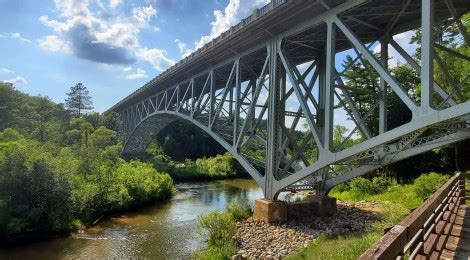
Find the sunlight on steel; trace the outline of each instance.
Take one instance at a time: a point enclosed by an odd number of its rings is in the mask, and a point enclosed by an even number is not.
[[[470,138],[470,101],[465,99],[462,89],[469,86],[470,74],[461,82],[456,82],[451,77],[436,49],[468,62],[469,57],[434,42],[435,24],[444,21],[454,22],[462,37],[462,44],[468,44],[468,34],[461,21],[461,17],[469,12],[468,0],[427,0],[415,1],[377,0],[326,0],[310,1],[276,0],[262,8],[254,10],[253,14],[172,67],[109,109],[120,113],[123,121],[124,154],[134,154],[144,151],[152,137],[174,120],[181,119],[189,121],[212,137],[228,151],[257,182],[267,199],[275,199],[283,191],[315,190],[318,195],[326,195],[332,187],[389,164],[436,148]],[[393,75],[388,59],[392,49],[420,76],[420,95],[414,96],[416,85],[409,91]],[[363,64],[368,63],[379,77],[377,85],[368,89],[349,88],[346,73],[355,63]],[[398,34],[418,29],[422,30],[420,62],[392,37]],[[410,121],[388,130],[388,121],[391,111],[387,111],[387,105],[391,96],[396,96],[410,116]],[[334,143],[335,109],[342,109],[355,127],[338,143]],[[375,103],[364,112],[356,106],[354,96],[357,92],[375,95]],[[436,69],[440,69],[450,86],[450,91],[432,77]],[[343,61],[338,59],[338,53],[351,53],[351,63],[338,67]],[[377,115],[377,126],[371,127],[371,115]],[[370,50],[379,44],[378,54]]]

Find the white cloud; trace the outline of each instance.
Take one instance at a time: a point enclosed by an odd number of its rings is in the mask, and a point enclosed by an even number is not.
[[[18,32],[13,32],[15,33],[4,34],[0,34],[0,38],[6,38],[8,37],[12,39],[16,39],[27,43],[32,43],[32,41],[26,38],[22,37],[20,33]]]
[[[123,69],[124,72],[128,72],[132,70],[132,67],[126,67]]]
[[[179,50],[182,55],[183,59],[184,58],[190,55],[193,50],[190,48],[188,46],[185,42],[183,42],[178,39],[176,39],[175,42],[177,45]]]
[[[58,36],[54,35],[49,35],[37,40],[41,48],[43,48],[53,52],[60,52],[68,54],[71,54],[72,52],[69,47],[68,43],[60,39]]]
[[[228,4],[223,11],[221,10],[215,10],[213,14],[215,20],[211,22],[211,32],[209,35],[203,36],[197,41],[194,44],[194,48],[190,48],[186,43],[176,40],[175,42],[177,43],[183,58],[187,56],[199,48],[203,47],[207,43],[229,29],[231,26],[235,25],[245,18],[251,15],[254,9],[259,8],[271,2],[268,0],[230,0]]]
[[[145,70],[141,69],[142,68],[137,68],[137,70],[132,72],[131,73],[126,75],[126,79],[131,80],[146,78],[148,77]],[[126,67],[124,70],[127,69]]]
[[[47,16],[41,16],[40,21],[46,26],[52,28],[54,34],[43,37],[38,40],[40,46],[45,49],[50,51],[71,54],[79,58],[106,64],[116,64],[129,65],[133,63],[138,59],[149,62],[160,72],[176,62],[169,58],[165,50],[148,48],[141,46],[138,37],[141,30],[149,26],[149,21],[156,15],[157,11],[152,5],[133,8],[130,15],[126,16],[118,16],[108,15],[104,19],[101,12],[94,12],[90,11],[88,0],[55,0],[55,6],[60,15],[64,19],[61,21],[51,19]],[[119,5],[123,1],[113,1],[109,1],[110,7]]]
[[[27,83],[26,79],[22,77],[18,76],[17,77],[10,79],[6,80],[2,80],[5,82],[10,83],[16,86],[19,85],[23,84],[26,85]]]
[[[3,75],[14,74],[14,72],[6,68],[0,68],[0,75]]]
[[[122,0],[110,0],[109,3],[110,8],[114,9],[115,8],[122,3]]]
[[[155,49],[157,48],[149,49],[145,48],[141,48],[135,53],[136,57],[140,59],[148,62],[153,65],[154,68],[160,71],[161,71],[175,64],[174,60],[169,58],[167,55],[166,51],[162,49]]]
[[[211,32],[209,35],[201,37],[195,44],[196,49],[201,47],[227,30],[232,26],[238,23],[242,19],[249,16],[255,8],[258,8],[263,6],[270,2],[270,0],[230,0],[228,4],[223,11],[219,10],[215,10],[213,14],[214,14],[215,20],[211,24]]]
[[[159,27],[153,27],[154,32],[160,32],[161,30],[161,28]]]

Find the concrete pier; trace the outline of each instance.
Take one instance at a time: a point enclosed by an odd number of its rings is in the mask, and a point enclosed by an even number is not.
[[[337,210],[337,205],[336,198],[328,197],[321,197],[313,196],[302,202],[291,202],[275,201],[264,199],[255,200],[254,219],[261,220],[267,223],[279,223],[291,220],[304,218],[311,215],[320,216],[330,216],[335,214]]]

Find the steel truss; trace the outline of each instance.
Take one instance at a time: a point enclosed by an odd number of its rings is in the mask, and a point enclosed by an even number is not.
[[[179,118],[189,121],[211,136],[233,155],[262,188],[267,199],[276,199],[280,192],[298,190],[316,190],[319,195],[325,195],[334,186],[389,164],[429,150],[466,139],[470,137],[469,125],[470,101],[464,98],[462,91],[470,79],[470,74],[461,82],[450,81],[453,90],[449,93],[434,80],[434,61],[446,73],[445,65],[437,54],[436,49],[443,50],[461,59],[470,60],[466,55],[455,52],[435,43],[434,30],[435,13],[449,12],[450,17],[435,17],[455,22],[462,33],[464,44],[469,44],[468,32],[463,27],[458,13],[451,0],[443,1],[448,10],[443,9],[432,0],[422,0],[418,8],[409,1],[392,1],[374,14],[367,1],[353,0],[334,7],[296,27],[274,36],[267,42],[241,53],[237,53],[230,59],[215,66],[208,65],[207,70],[142,100],[121,111],[125,144],[123,153],[136,153],[144,150],[151,137],[175,119]],[[380,77],[380,81],[374,91],[377,101],[366,114],[356,107],[354,97],[355,89],[348,89],[345,74],[351,64],[345,66],[342,71],[337,68],[337,53],[349,49],[355,53],[354,62],[369,63]],[[422,17],[420,23],[408,26],[407,30],[421,28],[422,33],[421,62],[416,61],[392,38],[405,24],[397,25],[401,17],[415,12]],[[420,95],[416,97],[411,94],[416,91],[405,89],[388,68],[389,45],[420,75],[421,82]],[[387,111],[387,99],[392,95],[396,95],[410,112],[411,120],[393,129],[387,129],[387,120],[391,111]],[[338,105],[345,110],[355,127],[339,145],[333,145],[334,111]],[[381,15],[388,15],[392,17],[387,25],[380,27],[372,22]],[[295,136],[302,121],[306,123],[307,130],[300,142]],[[370,118],[374,113],[378,114],[378,133],[370,129]],[[348,148],[345,144],[356,136],[362,137],[362,141]],[[288,109],[286,103],[291,99],[297,99],[298,109]],[[378,57],[369,49],[380,42],[380,53]],[[305,152],[308,146],[317,154],[314,159]],[[355,28],[359,25],[368,30],[359,31]],[[384,13],[387,9],[396,11],[388,14]]]

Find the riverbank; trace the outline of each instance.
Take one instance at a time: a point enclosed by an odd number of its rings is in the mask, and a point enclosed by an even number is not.
[[[99,147],[95,132],[112,131],[101,128],[90,134],[90,143],[86,144],[79,143],[66,146],[54,143],[37,141],[24,136],[14,129],[7,129],[0,133],[0,239],[2,247],[45,239],[90,225],[101,217],[141,207],[150,203],[168,199],[173,189],[173,181],[168,174],[155,170],[150,164],[135,160],[125,161],[120,158],[121,145],[112,143]],[[80,118],[73,121],[73,125],[89,125]]]
[[[143,155],[142,159],[147,162],[153,165],[153,167],[159,171],[168,173],[175,182],[198,181],[204,181],[228,179],[241,178],[251,178],[246,172],[228,152],[211,157],[205,158],[207,157],[200,158],[196,160],[188,160],[180,162],[173,160],[159,151],[157,154],[151,154]]]
[[[343,202],[339,201],[337,214],[328,218],[309,216],[301,220],[287,222],[280,224],[267,224],[262,221],[255,220],[251,217],[243,221],[237,223],[237,232],[234,238],[238,247],[237,254],[238,257],[251,259],[255,258],[278,259],[286,256],[306,247],[321,235],[336,236],[346,234],[358,234],[363,232],[375,222],[379,221],[381,217],[377,214],[378,210],[378,204],[364,201],[355,203]]]
[[[222,209],[233,199],[253,201],[258,198],[262,197],[262,192],[254,180],[244,179],[229,179],[227,180],[177,183],[174,185],[176,190],[168,200],[157,202],[130,212],[125,212],[103,219],[96,225],[91,228],[43,241],[11,248],[0,248],[0,259],[131,259],[190,259],[192,253],[204,247],[206,243],[206,237],[201,235],[197,228],[198,217],[204,215],[213,210]]]
[[[213,218],[213,224],[222,228],[235,225],[235,229],[225,231],[231,238],[222,244],[213,244],[209,243],[207,248],[195,256],[199,259],[204,259],[236,256],[235,259],[254,259],[258,258],[277,259],[287,257],[287,259],[355,259],[383,235],[384,230],[394,225],[400,221],[414,208],[420,205],[426,197],[433,193],[447,178],[447,176],[432,173],[423,175],[415,180],[414,184],[399,184],[378,178],[370,180],[359,178],[344,185],[334,188],[329,195],[338,199],[338,211],[334,216],[327,218],[309,216],[302,220],[278,224],[268,224],[254,220],[250,217],[245,219],[227,218]]]
[[[330,196],[335,197],[340,200],[346,201],[356,202],[360,200],[365,200],[376,204],[377,213],[381,216],[380,220],[375,222],[363,232],[358,234],[336,235],[323,235],[308,245],[308,247],[295,253],[287,258],[291,260],[316,259],[356,259],[378,240],[383,235],[385,230],[397,224],[413,209],[419,206],[429,196],[441,186],[447,180],[448,176],[434,173],[420,175],[412,184],[403,184],[391,183],[383,190],[377,190],[372,194],[364,192],[360,188],[342,187],[336,187],[330,192]],[[367,187],[366,181],[359,179],[355,181]]]

